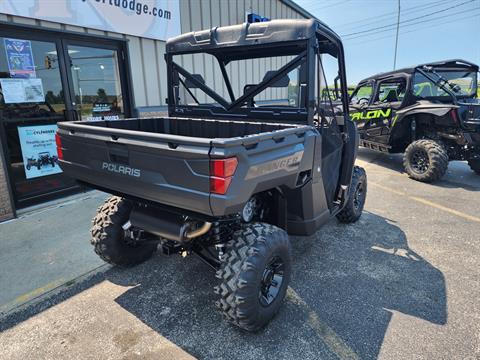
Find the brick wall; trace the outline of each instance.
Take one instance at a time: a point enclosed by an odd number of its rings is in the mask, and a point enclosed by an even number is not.
[[[9,192],[7,177],[6,169],[4,161],[4,157],[2,153],[3,149],[0,139],[0,221],[9,219],[13,217],[13,212],[12,205]]]

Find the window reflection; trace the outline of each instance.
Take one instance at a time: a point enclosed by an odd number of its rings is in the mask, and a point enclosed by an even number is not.
[[[75,96],[75,101],[78,112],[82,120],[115,119],[123,118],[124,110],[118,64],[117,51],[107,49],[103,49],[79,46],[69,46],[68,50],[70,55],[71,63],[71,67]]]

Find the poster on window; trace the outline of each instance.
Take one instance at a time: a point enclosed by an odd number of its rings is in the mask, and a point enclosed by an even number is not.
[[[4,42],[7,60],[10,77],[15,78],[36,78],[34,59],[33,60],[32,46],[30,40],[24,40],[4,38]]]
[[[18,131],[24,165],[25,174],[27,179],[35,178],[54,174],[62,172],[57,162],[58,158],[55,140],[55,134],[58,126],[54,124],[52,125],[24,126],[18,127]]]
[[[45,102],[45,97],[43,88],[42,79],[37,78],[25,79],[3,78],[5,79],[0,79],[0,84],[2,89],[4,101],[6,104],[13,103],[32,103]]]

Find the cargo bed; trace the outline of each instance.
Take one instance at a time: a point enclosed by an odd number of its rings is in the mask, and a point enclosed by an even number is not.
[[[201,138],[224,138],[241,137],[285,129],[295,127],[291,125],[274,124],[262,122],[251,122],[237,121],[182,118],[158,117],[160,118],[152,118],[130,119],[119,121],[97,121],[88,123],[88,125],[103,128],[129,130],[147,133],[163,134]],[[86,122],[75,122],[85,126]]]
[[[93,187],[103,189],[126,196],[131,196],[207,215],[217,216],[235,212],[245,203],[254,191],[279,185],[290,184],[294,188],[299,167],[312,168],[311,158],[301,165],[306,140],[314,143],[314,137],[308,140],[308,134],[313,135],[315,130],[310,126],[255,122],[182,118],[163,118],[128,119],[120,121],[70,122],[59,124],[59,134],[63,155],[60,165],[67,174]],[[210,159],[237,156],[238,165],[227,195],[210,194]],[[290,159],[286,165],[260,172],[262,163],[269,163],[277,159]]]

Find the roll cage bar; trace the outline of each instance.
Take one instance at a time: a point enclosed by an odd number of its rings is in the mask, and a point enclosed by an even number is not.
[[[476,64],[461,60],[449,60],[445,61],[424,64],[413,67],[375,75],[360,81],[349,98],[349,102],[359,88],[368,84],[373,84],[373,91],[375,94],[376,90],[377,84],[383,81],[399,77],[407,77],[407,79],[412,78],[415,72],[422,74],[426,79],[446,92],[451,97],[454,104],[457,105],[459,100],[457,94],[454,93],[456,85],[451,83],[437,72],[436,70],[459,71],[470,71],[478,73],[479,68]],[[411,92],[413,91],[413,80],[409,80],[406,88]],[[477,82],[473,86],[478,87]]]
[[[170,116],[185,116],[234,118],[238,119],[247,118],[251,121],[266,121],[289,122],[312,125],[318,99],[315,96],[315,58],[319,52],[332,54],[338,61],[341,98],[342,106],[347,120],[348,116],[348,97],[345,73],[345,68],[343,46],[339,37],[332,30],[321,23],[313,20],[305,20],[299,24],[307,24],[306,29],[297,40],[279,41],[271,41],[263,39],[257,43],[245,44],[245,40],[238,40],[239,45],[235,46],[225,45],[211,45],[216,41],[213,37],[217,29],[210,29],[210,41],[207,41],[206,31],[184,35],[167,42],[167,52],[165,56],[167,63],[167,70],[169,86],[167,102]],[[245,93],[236,99],[225,67],[230,61],[235,60],[288,55],[296,55],[293,59],[259,83],[245,90]],[[262,106],[261,108],[241,107],[252,101],[254,97],[273,84],[298,66],[304,66],[306,78],[302,87],[301,105],[297,108],[289,108],[278,106]],[[205,82],[195,76],[173,60],[173,56],[193,53],[207,53],[213,56],[218,62],[228,94],[229,101],[209,87]],[[193,106],[177,104],[174,88],[174,84],[181,83],[194,101],[198,102],[193,94],[184,83],[190,82],[215,101],[217,105],[207,105]],[[287,22],[286,20],[273,20],[272,24],[277,26]],[[258,24],[249,24],[251,29]],[[180,78],[178,74],[183,75],[185,82]],[[242,24],[242,32],[246,26]],[[311,24],[316,24],[313,28]]]
[[[232,102],[228,103],[225,99],[204,83],[198,80],[195,76],[173,61],[172,64],[173,69],[177,71],[212,98],[218,102],[224,109],[228,111],[242,106],[269,86],[277,81],[283,76],[299,65],[305,63],[307,51],[305,50],[289,62],[276,71],[275,71],[274,75],[262,81],[237,99],[235,99],[229,79],[225,69],[225,64],[222,60],[218,59],[222,73],[224,79]],[[187,90],[192,97],[196,100],[193,94],[188,90]],[[183,81],[179,79],[187,89]]]
[[[420,68],[415,69],[431,82],[435,85],[439,87],[443,90],[448,94],[449,94],[452,99],[454,105],[457,105],[458,101],[456,94],[453,91],[456,85],[450,83],[444,78],[440,75],[430,66],[424,66]],[[431,74],[434,74],[437,78],[436,80]]]
[[[216,59],[219,65],[222,75],[230,100],[228,101],[205,83],[200,80],[195,76],[172,59],[172,56],[167,56],[167,62],[174,73],[176,72],[184,77],[185,81],[178,77],[178,79],[174,78],[174,85],[177,81],[181,83],[195,102],[199,103],[193,93],[186,84],[187,81],[191,83],[197,88],[201,90],[219,104],[226,113],[238,109],[252,101],[254,97],[270,86],[275,83],[295,68],[301,65],[306,64],[308,52],[304,41],[298,41],[293,45],[298,45],[303,42],[303,49],[300,53],[296,52],[296,56],[290,61],[277,70],[270,76],[259,83],[246,90],[246,93],[235,99],[232,86],[225,67],[231,60],[212,54]],[[307,109],[307,101],[300,108]],[[285,56],[290,53],[281,53],[281,56]],[[208,104],[203,107],[213,107]],[[262,107],[262,110],[266,110],[268,107]],[[246,55],[245,59],[251,58]],[[262,57],[269,57],[268,54]],[[175,107],[180,108],[177,104]]]

